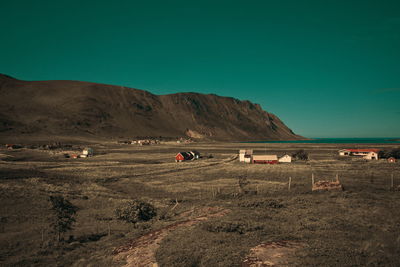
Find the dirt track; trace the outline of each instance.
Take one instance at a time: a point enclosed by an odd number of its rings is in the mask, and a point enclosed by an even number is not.
[[[155,231],[149,233],[135,240],[124,246],[118,248],[114,250],[115,257],[113,259],[117,261],[125,258],[127,263],[124,267],[139,267],[158,266],[155,258],[155,254],[162,240],[171,232],[180,227],[187,227],[209,219],[210,218],[223,216],[229,212],[229,210],[216,207],[204,207],[197,211],[201,214],[195,218],[176,223]],[[188,215],[189,212],[182,215]]]

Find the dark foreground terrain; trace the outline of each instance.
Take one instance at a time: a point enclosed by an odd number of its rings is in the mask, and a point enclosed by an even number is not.
[[[258,259],[263,258],[261,266],[400,266],[400,191],[395,191],[400,182],[400,163],[391,164],[384,161],[370,161],[338,159],[337,150],[343,146],[330,144],[255,144],[211,143],[184,144],[168,143],[149,146],[124,145],[104,142],[89,144],[95,151],[94,157],[78,159],[64,158],[62,150],[27,149],[0,150],[0,266],[137,266],[208,266],[256,266]],[[310,160],[278,165],[251,165],[239,163],[236,157],[239,148],[254,148],[255,152],[282,155],[303,148],[310,154]],[[63,241],[59,242],[50,225],[53,214],[50,208],[49,196],[61,195],[78,208],[72,230],[63,235]],[[155,205],[157,214],[152,220],[134,224],[116,220],[115,209],[130,199],[140,199]],[[313,173],[315,181],[334,180],[338,174],[345,191],[311,192],[311,177]],[[176,152],[197,149],[204,157],[196,161],[174,163]],[[391,145],[380,145],[376,148],[385,148]],[[290,177],[291,181],[290,192],[287,185]]]

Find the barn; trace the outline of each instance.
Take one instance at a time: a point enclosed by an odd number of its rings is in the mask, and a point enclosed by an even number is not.
[[[278,163],[278,159],[277,155],[253,155],[253,157],[252,162],[256,164],[276,164]]]
[[[192,160],[194,158],[192,154],[188,152],[179,152],[175,157],[175,161],[177,162],[181,162],[187,160]]]

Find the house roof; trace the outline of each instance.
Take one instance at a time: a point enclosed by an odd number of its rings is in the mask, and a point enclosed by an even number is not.
[[[268,160],[266,161],[274,160],[278,160],[277,155],[253,155],[253,160]]]
[[[373,152],[377,153],[381,150],[379,149],[343,149],[339,151],[343,151],[356,152]]]

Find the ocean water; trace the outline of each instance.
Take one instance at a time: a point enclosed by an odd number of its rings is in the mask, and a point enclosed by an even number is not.
[[[319,144],[317,143],[324,144],[322,143],[333,144],[400,144],[400,138],[312,138],[314,139],[306,140],[282,141],[259,141],[245,142],[248,143],[314,143]]]

